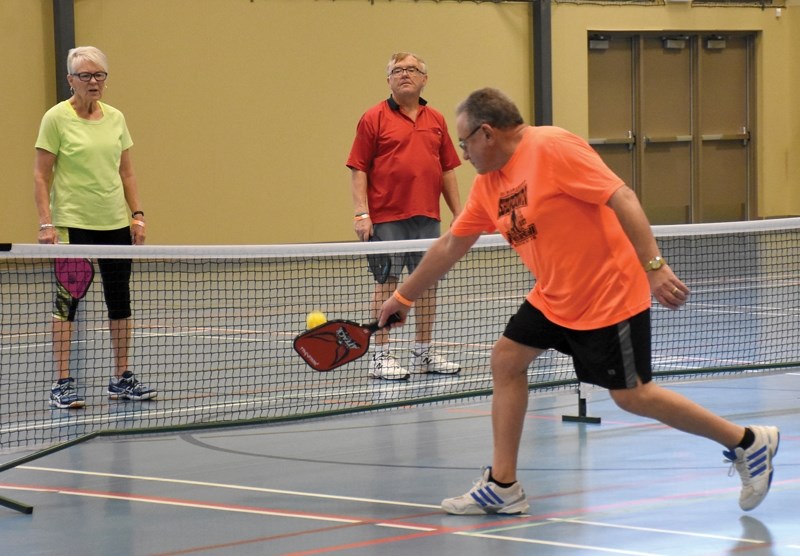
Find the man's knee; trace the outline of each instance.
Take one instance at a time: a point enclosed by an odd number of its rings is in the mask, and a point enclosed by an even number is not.
[[[654,385],[651,383],[643,384],[639,382],[636,387],[623,389],[617,389],[609,390],[610,395],[617,406],[626,411],[637,414],[642,414],[646,409],[651,399],[652,390]]]
[[[528,367],[533,361],[542,351],[516,342],[505,337],[501,336],[495,343],[492,350],[491,359],[491,366],[492,372],[495,378],[506,378],[521,375],[526,375]]]

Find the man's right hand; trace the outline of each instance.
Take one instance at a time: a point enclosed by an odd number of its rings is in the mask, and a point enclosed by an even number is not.
[[[372,235],[372,220],[368,217],[364,219],[355,220],[354,227],[356,234],[360,241],[368,241]]]

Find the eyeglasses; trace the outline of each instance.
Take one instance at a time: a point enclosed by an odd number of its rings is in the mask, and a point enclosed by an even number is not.
[[[93,77],[96,81],[101,82],[106,80],[108,76],[108,72],[81,72],[79,73],[71,73],[72,76],[77,77],[81,81],[85,82],[89,82]]]
[[[393,76],[399,76],[405,73],[413,77],[417,75],[424,75],[424,72],[420,69],[414,66],[404,67],[396,67],[391,70],[390,74]]]
[[[462,150],[466,150],[466,144],[469,139],[478,131],[480,130],[483,124],[484,123],[481,123],[475,128],[463,139],[458,141],[458,145]]]

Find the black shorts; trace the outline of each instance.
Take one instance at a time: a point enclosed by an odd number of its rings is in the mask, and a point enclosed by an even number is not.
[[[132,263],[131,259],[97,259],[103,285],[103,289],[109,320],[115,320],[129,318],[131,314],[130,282]],[[130,227],[120,229],[103,231],[68,228],[60,229],[62,240],[72,244],[107,245],[131,245]],[[65,289],[57,286],[53,315],[59,320],[74,321],[78,305],[78,300],[73,299]],[[67,234],[65,239],[62,234]]]
[[[572,330],[556,324],[547,319],[543,313],[534,307],[526,300],[508,322],[503,336],[524,345],[540,349],[554,349],[571,357],[579,381],[613,389],[635,388],[638,378],[643,384],[652,381],[650,309],[646,310],[626,320],[611,326],[590,330]]]
[[[440,221],[420,215],[403,220],[376,224],[373,225],[373,235],[369,241],[390,241],[439,238],[440,234]],[[394,254],[377,254],[368,256],[368,263],[375,280],[379,283],[384,283],[390,277],[398,279],[406,267],[410,274],[417,267],[425,252],[405,252]]]

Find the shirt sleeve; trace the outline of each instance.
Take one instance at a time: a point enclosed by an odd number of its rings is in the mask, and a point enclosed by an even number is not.
[[[349,168],[366,172],[370,169],[375,156],[376,134],[376,127],[368,114],[362,116],[357,125],[355,138],[348,158],[346,164]]]
[[[486,208],[488,205],[476,180],[466,202],[463,210],[452,224],[450,230],[453,235],[460,236],[466,236],[483,233],[492,233],[497,231],[496,224],[490,216]]]
[[[41,121],[38,136],[35,144],[35,148],[42,149],[57,155],[60,148],[60,136],[58,128],[57,121],[52,110],[48,110],[44,115]]]
[[[596,204],[605,204],[614,192],[624,184],[623,180],[614,173],[605,163],[596,151],[584,140],[578,136],[565,131],[557,141],[551,143],[552,159],[557,166],[553,171],[553,175],[558,181],[558,187],[566,193],[585,202]]]
[[[442,117],[443,139],[440,151],[440,158],[443,171],[448,171],[456,168],[461,165],[461,161],[450,136],[446,122]]]
[[[121,150],[124,151],[132,147],[133,145],[133,141],[130,133],[125,119],[123,115],[121,114],[122,133],[120,138]]]

